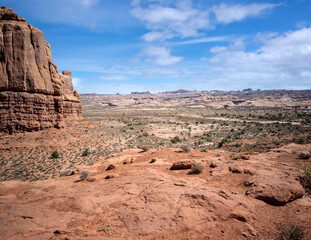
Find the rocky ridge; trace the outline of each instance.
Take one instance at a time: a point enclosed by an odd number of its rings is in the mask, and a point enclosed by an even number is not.
[[[82,108],[79,94],[73,90],[71,75],[71,71],[58,72],[57,67],[52,61],[51,48],[48,42],[44,41],[44,34],[38,29],[27,23],[25,19],[19,16],[7,7],[0,7],[0,131],[9,133],[18,132],[39,130],[54,127],[63,127],[65,119],[82,119]]]

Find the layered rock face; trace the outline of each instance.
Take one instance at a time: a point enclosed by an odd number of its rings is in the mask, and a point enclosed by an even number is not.
[[[79,94],[73,90],[71,72],[65,71],[61,74],[58,72],[57,67],[52,60],[50,44],[44,40],[44,34],[33,26],[26,23],[25,19],[16,15],[12,10],[6,7],[0,7],[0,131],[9,133],[25,131],[32,131],[55,127],[63,127],[65,119],[71,119],[82,120],[82,108]]]

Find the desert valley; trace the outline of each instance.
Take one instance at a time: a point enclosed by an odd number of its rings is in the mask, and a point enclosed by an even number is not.
[[[1,7],[0,12],[0,221],[0,239],[186,239],[311,239],[311,90],[274,90],[246,89],[239,91],[197,91],[179,90],[155,93],[145,92],[133,92],[129,94],[80,94],[73,89],[70,70],[59,73],[52,59],[50,46],[44,39],[43,33],[7,7]]]

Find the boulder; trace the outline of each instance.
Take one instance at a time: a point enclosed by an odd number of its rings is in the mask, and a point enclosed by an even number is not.
[[[289,202],[301,197],[304,195],[305,191],[301,184],[296,180],[292,177],[286,176],[274,176],[270,175],[268,176],[264,175],[260,175],[248,180],[245,184],[251,187],[245,194],[254,198],[262,200],[269,204],[273,205],[282,206]]]
[[[170,170],[178,170],[191,169],[191,165],[194,164],[190,161],[177,161],[179,162],[175,162],[171,167]]]

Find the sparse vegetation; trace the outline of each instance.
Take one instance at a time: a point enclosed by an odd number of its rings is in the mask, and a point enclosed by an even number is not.
[[[51,155],[52,160],[53,159],[56,159],[60,157],[60,156],[57,150],[54,150]]]
[[[83,170],[80,174],[80,179],[83,180],[87,179],[87,178],[89,175],[89,171],[85,170]]]
[[[82,155],[83,156],[89,156],[91,153],[87,147],[83,152]]]
[[[190,174],[198,174],[202,173],[203,169],[203,166],[201,164],[197,163],[193,163],[191,166],[191,170]]]
[[[183,145],[181,148],[183,152],[187,153],[191,152],[192,148],[188,145]]]
[[[108,234],[110,230],[110,226],[102,226],[98,227],[97,231],[99,232],[103,232],[102,231],[107,234]]]
[[[304,176],[301,177],[300,180],[303,186],[307,189],[311,190],[311,168],[307,163],[301,162],[302,167],[304,171]]]
[[[181,142],[181,140],[179,136],[175,136],[175,137],[171,139],[171,141],[173,144]]]
[[[306,233],[304,228],[296,225],[290,225],[286,226],[282,226],[280,229],[280,232],[278,238],[278,240],[306,240]]]

